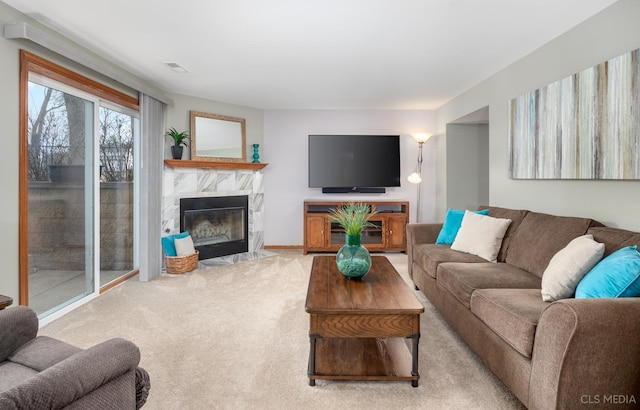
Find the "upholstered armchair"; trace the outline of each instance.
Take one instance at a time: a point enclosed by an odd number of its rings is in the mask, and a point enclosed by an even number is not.
[[[111,339],[87,349],[81,349],[56,339],[45,336],[37,336],[38,320],[34,311],[27,307],[19,306],[0,311],[0,409],[138,409],[145,403],[150,385],[147,371],[138,367],[140,359],[139,349],[131,342],[118,338]]]

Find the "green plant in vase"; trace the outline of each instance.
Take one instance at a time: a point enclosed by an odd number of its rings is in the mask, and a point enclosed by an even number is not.
[[[182,157],[183,149],[182,145],[188,146],[187,142],[189,138],[187,131],[178,131],[172,127],[167,131],[165,135],[170,137],[174,140],[174,144],[171,148],[172,154],[172,159],[181,159]]]
[[[336,263],[339,271],[346,277],[350,279],[355,279],[360,278],[367,274],[371,265],[371,259],[368,250],[361,245],[362,230],[368,227],[377,227],[369,219],[378,212],[373,209],[371,209],[369,205],[361,203],[349,203],[340,207],[329,210],[331,220],[337,222],[344,230],[346,235],[344,244],[336,255]]]

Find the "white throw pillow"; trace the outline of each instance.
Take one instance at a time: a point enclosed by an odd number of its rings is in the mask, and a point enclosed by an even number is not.
[[[503,238],[512,220],[480,215],[469,211],[465,211],[461,226],[455,239],[451,246],[451,249],[473,254],[481,257],[491,262],[496,262]]]
[[[543,274],[542,279],[542,299],[546,302],[551,302],[562,299],[571,297],[575,292],[577,286],[581,279],[602,259],[605,249],[605,245],[594,240],[592,235],[584,235],[574,239],[565,247],[559,251],[553,256]]]
[[[174,240],[177,256],[184,256],[191,255],[195,253],[195,249],[193,241],[190,235],[183,238],[178,238]]]

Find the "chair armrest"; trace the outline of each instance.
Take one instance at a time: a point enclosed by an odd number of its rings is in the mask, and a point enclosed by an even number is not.
[[[566,299],[552,303],[543,312],[537,327],[533,352],[528,405],[530,409],[570,409],[589,405],[594,408],[600,408],[594,404],[606,407],[633,397],[636,403],[640,398],[640,348],[638,344],[640,337],[640,298],[622,298],[618,299]]]
[[[131,342],[120,338],[111,339],[80,352],[66,359],[28,379],[24,382],[7,391],[0,393],[0,408],[5,409],[40,408],[62,408],[95,390],[112,380],[128,372],[134,372],[140,360],[140,353],[138,347]],[[135,404],[135,396],[130,399]]]
[[[23,306],[11,307],[0,311],[0,362],[4,361],[9,356],[22,345],[36,337],[38,329],[38,319],[36,313],[30,308]]]

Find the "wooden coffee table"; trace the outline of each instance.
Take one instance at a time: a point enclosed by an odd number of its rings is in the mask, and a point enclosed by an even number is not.
[[[359,280],[347,280],[337,269],[334,256],[314,256],[305,308],[310,315],[310,351],[308,367],[309,384],[314,387],[316,379],[351,380],[410,380],[413,387],[417,387],[419,378],[418,365],[418,347],[420,335],[420,315],[425,309],[385,256],[372,256],[371,272]],[[411,340],[411,352],[406,342],[407,338]]]

